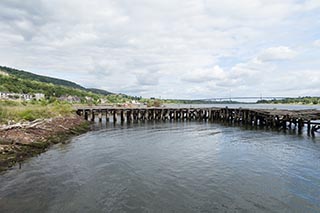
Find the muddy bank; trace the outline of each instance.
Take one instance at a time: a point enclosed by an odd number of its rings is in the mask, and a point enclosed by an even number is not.
[[[50,145],[66,141],[70,136],[78,135],[87,131],[90,129],[89,123],[78,116],[73,116],[64,118],[62,117],[35,121],[31,123],[25,123],[6,126],[0,128],[0,172],[5,170],[15,165],[16,163],[21,162],[27,158],[38,155],[48,149]]]

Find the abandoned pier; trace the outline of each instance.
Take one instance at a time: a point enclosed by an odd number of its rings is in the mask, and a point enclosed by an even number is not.
[[[221,108],[171,108],[167,107],[151,108],[136,108],[114,107],[78,107],[76,111],[78,115],[83,116],[85,120],[102,122],[104,118],[106,122],[115,122],[127,123],[139,121],[159,121],[163,120],[186,121],[190,121],[194,120],[199,121],[222,122],[233,123],[244,125],[256,126],[273,129],[281,129],[285,131],[291,129],[298,130],[299,134],[303,132],[303,128],[307,127],[307,133],[313,135],[320,129],[320,110],[287,110],[263,109],[227,108],[229,107]]]

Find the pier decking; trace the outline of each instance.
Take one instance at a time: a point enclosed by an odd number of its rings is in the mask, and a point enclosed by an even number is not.
[[[227,108],[229,107],[221,108],[214,107],[212,108],[172,108],[168,107],[140,108],[112,107],[77,107],[76,111],[78,115],[82,116],[87,120],[93,121],[97,120],[101,123],[104,118],[108,123],[109,121],[116,122],[118,121],[123,122],[128,122],[152,120],[170,120],[189,121],[196,120],[201,121],[222,122],[236,123],[245,125],[258,126],[275,129],[281,129],[285,130],[290,129],[298,129],[298,133],[302,133],[303,128],[307,126],[307,133],[314,135],[314,133],[320,129],[320,110],[288,110],[266,109]]]

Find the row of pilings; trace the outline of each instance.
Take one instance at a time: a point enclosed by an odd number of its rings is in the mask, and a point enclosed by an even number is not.
[[[319,123],[312,121],[301,116],[300,117],[280,114],[272,114],[261,112],[260,110],[235,108],[231,108],[225,107],[227,108],[107,108],[93,109],[89,108],[77,110],[77,114],[84,117],[84,119],[91,121],[97,121],[102,122],[104,118],[108,122],[115,122],[128,123],[138,121],[159,121],[161,120],[190,121],[194,120],[199,121],[205,121],[235,123],[246,125],[264,127],[274,129],[280,129],[284,130],[291,129],[298,129],[298,132],[302,132],[303,127],[306,125],[308,134],[312,134],[320,129]]]

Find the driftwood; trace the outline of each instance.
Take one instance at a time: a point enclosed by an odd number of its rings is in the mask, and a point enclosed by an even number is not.
[[[9,125],[5,125],[7,126],[0,127],[0,131],[5,131],[13,129],[21,129],[36,128],[47,129],[41,126],[41,125],[49,120],[50,119],[36,119],[36,120],[29,122],[20,123]]]

